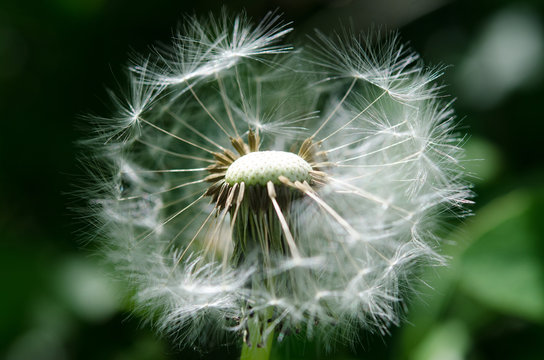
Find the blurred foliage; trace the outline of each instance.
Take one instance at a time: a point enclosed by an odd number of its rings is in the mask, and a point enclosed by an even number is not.
[[[542,100],[544,96],[544,4],[540,1],[382,1],[302,1],[270,0],[261,2],[233,1],[226,4],[233,12],[243,8],[257,19],[267,10],[279,7],[297,26],[297,37],[316,27],[326,30],[350,19],[354,27],[364,30],[375,24],[399,29],[429,63],[452,64],[443,78],[449,92],[457,98],[456,107],[464,126],[461,130],[471,134],[466,143],[467,163],[477,194],[474,217],[467,218],[457,230],[445,236],[452,240],[443,251],[452,258],[449,267],[428,270],[402,325],[387,336],[361,333],[361,343],[350,347],[340,345],[330,353],[324,353],[319,345],[290,337],[273,351],[276,359],[533,359],[544,358],[544,183]],[[0,282],[3,287],[0,298],[0,359],[161,359],[236,358],[239,350],[231,345],[202,354],[152,334],[152,330],[127,314],[127,306],[119,297],[119,285],[110,280],[105,269],[82,242],[87,230],[70,209],[82,205],[68,194],[83,175],[77,164],[75,141],[83,136],[77,127],[79,115],[89,112],[108,114],[104,86],[115,87],[124,80],[119,75],[131,51],[145,52],[148,45],[158,40],[166,41],[183,14],[217,11],[222,4],[209,0],[196,2],[123,0],[73,0],[29,1],[3,0],[0,5],[0,170]]]

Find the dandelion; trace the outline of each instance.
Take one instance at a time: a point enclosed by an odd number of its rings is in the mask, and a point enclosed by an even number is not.
[[[464,138],[454,132],[455,118],[450,104],[443,101],[436,80],[441,70],[425,68],[416,54],[401,43],[396,35],[363,38],[347,34],[328,37],[317,32],[309,49],[295,50],[281,41],[292,29],[275,14],[270,14],[256,27],[241,16],[189,20],[170,46],[161,46],[131,67],[130,90],[126,98],[116,96],[117,116],[97,119],[91,142],[100,170],[95,170],[95,188],[91,189],[92,206],[108,257],[117,265],[117,273],[131,282],[134,305],[159,331],[172,335],[183,345],[208,346],[235,341],[243,342],[246,356],[252,349],[269,348],[273,339],[280,341],[293,332],[309,338],[355,340],[359,328],[386,333],[389,326],[399,323],[400,308],[421,264],[443,264],[437,249],[436,225],[439,215],[462,214],[471,194],[463,180],[460,145]]]

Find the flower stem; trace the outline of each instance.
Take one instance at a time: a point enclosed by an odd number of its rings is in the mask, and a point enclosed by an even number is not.
[[[262,335],[263,331],[266,327],[267,323],[266,319],[260,319],[257,315],[254,318],[250,319],[248,324],[249,328],[249,341],[244,341],[241,354],[240,360],[268,360],[270,356],[272,349],[274,337],[274,332],[269,333],[266,339],[263,342]]]

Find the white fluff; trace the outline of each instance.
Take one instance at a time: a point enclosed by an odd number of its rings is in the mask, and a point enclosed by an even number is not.
[[[273,13],[255,27],[242,17],[199,20],[190,19],[169,47],[164,46],[131,68],[131,91],[126,99],[115,98],[119,114],[110,119],[96,118],[97,126],[90,143],[103,167],[89,196],[108,257],[116,264],[119,277],[130,279],[135,305],[160,331],[175,335],[183,345],[223,342],[242,332],[250,316],[274,307],[274,316],[263,332],[283,337],[288,329],[299,329],[309,337],[353,339],[361,327],[382,332],[399,321],[399,306],[417,277],[419,263],[443,263],[437,252],[436,222],[445,214],[462,214],[471,194],[463,178],[461,136],[454,133],[454,115],[450,104],[439,100],[438,71],[423,67],[418,55],[399,43],[396,34],[382,41],[357,38],[351,35],[329,37],[318,33],[311,49],[293,52],[279,41],[291,30]],[[214,162],[211,152],[232,148],[229,137],[246,137],[250,128],[259,131],[262,138],[261,150],[290,151],[291,147],[312,136],[326,154],[328,182],[314,189],[323,203],[304,195],[289,208],[289,223],[301,257],[272,253],[265,272],[260,271],[259,254],[248,253],[238,265],[223,262],[232,252],[233,240],[228,213],[217,212],[204,193],[208,187],[206,167]],[[216,256],[210,260],[210,248]]]

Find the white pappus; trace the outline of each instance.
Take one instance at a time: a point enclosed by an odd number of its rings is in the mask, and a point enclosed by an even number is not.
[[[260,342],[272,336],[280,340],[290,333],[352,341],[360,328],[383,332],[399,319],[399,307],[414,281],[420,264],[441,264],[443,260],[436,250],[441,240],[436,236],[437,221],[445,215],[463,215],[471,194],[461,165],[463,136],[454,132],[455,118],[450,104],[442,101],[441,88],[436,82],[441,70],[428,68],[394,35],[360,37],[350,34],[327,36],[317,32],[308,48],[294,48],[281,42],[292,29],[273,12],[255,27],[243,16],[187,20],[170,46],[162,45],[130,66],[130,91],[127,97],[115,96],[118,113],[110,118],[96,118],[90,141],[94,185],[87,194],[106,254],[116,266],[118,276],[129,280],[135,306],[161,331],[175,336],[182,345],[210,345],[238,339],[248,342],[252,331],[258,331]],[[252,328],[252,320],[262,325]]]

